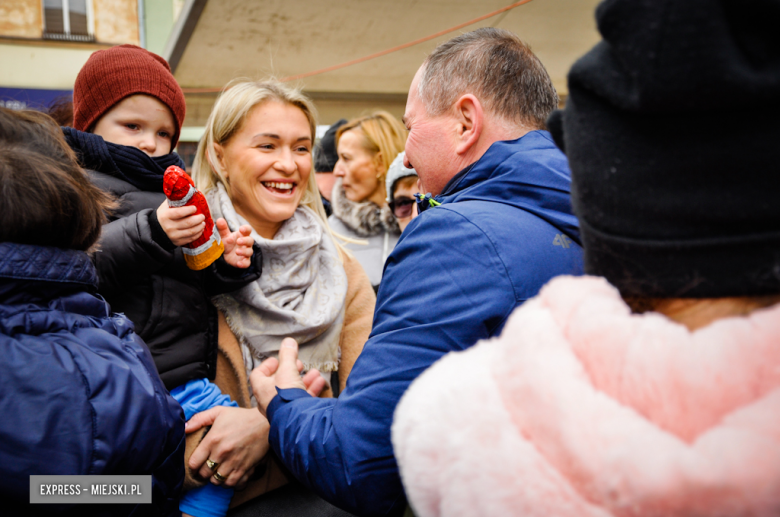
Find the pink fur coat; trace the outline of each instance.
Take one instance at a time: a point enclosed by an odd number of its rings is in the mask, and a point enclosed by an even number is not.
[[[749,317],[725,318],[694,332],[658,314],[632,315],[616,290],[602,279],[591,277],[560,277],[550,282],[537,297],[523,305],[510,318],[500,337],[441,359],[414,382],[397,407],[391,436],[407,495],[418,517],[439,516],[607,517],[612,516],[780,516],[780,306],[754,312]]]

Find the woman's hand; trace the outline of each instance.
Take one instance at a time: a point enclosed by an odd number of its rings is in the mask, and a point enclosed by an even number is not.
[[[234,487],[245,483],[254,468],[269,450],[268,435],[270,426],[266,418],[255,409],[247,409],[223,406],[219,406],[194,415],[185,425],[185,432],[189,434],[203,427],[211,425],[211,429],[190,457],[188,464],[192,470],[199,473],[202,478],[209,479],[213,484]],[[211,469],[205,464],[208,459],[218,464],[215,469]],[[220,481],[213,475],[217,472],[226,479]]]
[[[222,217],[216,221],[216,225],[224,245],[224,251],[223,256],[226,262],[230,265],[237,268],[247,268],[250,266],[254,240],[250,237],[251,231],[251,227],[247,225],[243,225],[235,232],[230,232],[227,222]]]
[[[166,199],[158,208],[156,212],[158,222],[168,237],[175,246],[182,246],[190,243],[200,237],[205,229],[205,216],[202,214],[196,214],[196,206],[187,206],[170,208]]]

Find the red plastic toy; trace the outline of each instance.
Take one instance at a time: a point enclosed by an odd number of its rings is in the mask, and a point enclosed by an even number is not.
[[[194,206],[198,209],[196,213],[205,215],[205,230],[199,238],[189,244],[182,246],[185,260],[189,268],[195,270],[200,270],[207,267],[221,256],[224,251],[224,246],[220,238],[219,233],[211,216],[206,198],[195,186],[190,176],[183,170],[176,166],[171,166],[166,169],[163,184],[163,189],[170,207]]]

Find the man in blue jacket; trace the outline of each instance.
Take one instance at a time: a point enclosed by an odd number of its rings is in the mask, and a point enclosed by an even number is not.
[[[571,212],[569,195],[570,175],[566,160],[544,128],[547,116],[557,105],[557,96],[544,67],[526,45],[508,31],[488,28],[459,36],[437,48],[417,72],[410,89],[404,120],[410,131],[406,148],[407,165],[416,168],[424,190],[435,197],[422,200],[423,213],[410,223],[387,262],[379,292],[372,333],[352,371],[345,392],[337,399],[316,399],[307,394],[295,367],[296,343],[286,339],[277,361],[269,360],[251,375],[255,396],[271,423],[270,442],[277,455],[298,479],[334,504],[357,515],[386,515],[400,512],[406,505],[390,439],[393,412],[401,396],[416,377],[446,353],[462,350],[500,333],[509,315],[554,275],[581,273],[582,261],[577,222]]]

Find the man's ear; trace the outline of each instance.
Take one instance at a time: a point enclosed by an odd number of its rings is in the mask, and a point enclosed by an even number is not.
[[[465,94],[456,101],[453,107],[457,125],[457,137],[458,142],[454,151],[460,155],[465,154],[475,146],[479,140],[483,129],[484,113],[480,102],[473,94]]]

